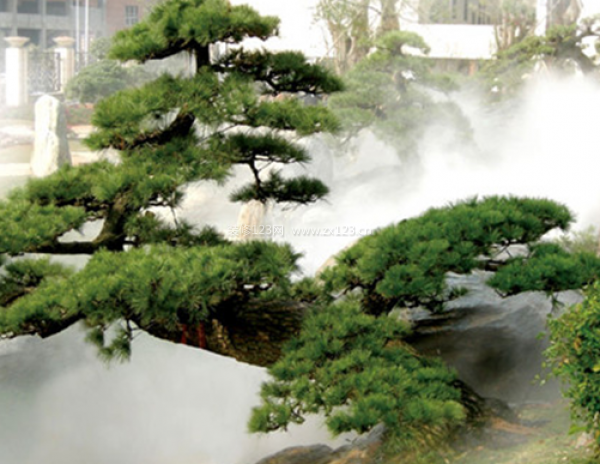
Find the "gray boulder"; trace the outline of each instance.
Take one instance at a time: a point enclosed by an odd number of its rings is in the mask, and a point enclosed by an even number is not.
[[[380,450],[383,440],[386,428],[382,425],[378,425],[369,433],[357,438],[350,443],[335,450],[325,445],[302,446],[289,448],[260,460],[257,464],[374,464],[379,462]]]
[[[437,315],[416,311],[408,316],[414,324],[414,333],[410,341],[418,350],[426,354],[439,356],[449,365],[457,370],[460,378],[482,396],[496,398],[512,403],[544,401],[558,397],[560,392],[555,382],[548,382],[544,387],[535,381],[537,376],[546,376],[542,366],[544,359],[543,353],[549,342],[543,334],[547,331],[547,320],[553,309],[550,301],[543,293],[529,292],[503,299],[484,283],[490,273],[478,272],[470,275],[448,275],[449,286],[467,288],[468,294],[448,304],[446,312]],[[566,307],[582,300],[579,292],[563,292],[559,299]]]

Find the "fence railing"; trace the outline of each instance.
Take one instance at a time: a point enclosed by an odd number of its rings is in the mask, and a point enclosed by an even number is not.
[[[61,58],[60,54],[54,51],[33,51],[29,53],[28,78],[28,86],[30,95],[35,95],[59,92],[61,88]]]

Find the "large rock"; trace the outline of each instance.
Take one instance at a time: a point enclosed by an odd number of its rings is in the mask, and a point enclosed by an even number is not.
[[[496,398],[509,402],[518,403],[551,399],[560,394],[555,382],[548,382],[543,388],[535,379],[537,375],[545,376],[542,366],[544,360],[543,351],[548,346],[547,338],[539,335],[547,331],[546,322],[553,309],[550,301],[543,293],[529,292],[503,299],[484,283],[489,273],[478,272],[467,276],[451,274],[448,278],[449,286],[469,289],[467,295],[448,304],[447,311],[442,314],[434,315],[424,312],[409,315],[415,325],[411,343],[424,353],[439,356],[449,365],[457,370],[460,378],[482,396]],[[579,302],[582,298],[578,292],[563,292],[559,298],[566,306]]]
[[[34,151],[31,161],[32,174],[37,177],[43,177],[53,173],[61,166],[65,164],[71,164],[71,157],[68,144],[66,117],[63,105],[59,100],[50,96],[46,95],[39,98],[35,105],[35,128]]]
[[[291,447],[261,460],[256,464],[374,464],[380,461],[380,450],[384,437],[385,429],[381,424],[372,430],[369,434],[355,440],[350,444],[341,447],[334,450],[328,446],[324,445],[318,445],[299,447]]]

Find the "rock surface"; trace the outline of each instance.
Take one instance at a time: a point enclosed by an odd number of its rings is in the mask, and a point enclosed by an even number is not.
[[[59,100],[50,96],[46,95],[39,98],[35,105],[35,128],[34,151],[31,161],[32,172],[35,177],[43,177],[53,173],[61,166],[65,164],[71,164],[71,157],[67,137],[67,130],[66,117],[63,105]]]
[[[501,399],[510,403],[519,403],[552,399],[559,396],[559,387],[553,382],[548,382],[543,388],[535,380],[536,375],[544,375],[542,364],[544,360],[543,352],[547,345],[547,339],[539,336],[546,331],[546,321],[552,310],[552,305],[544,293],[530,292],[503,299],[484,283],[489,273],[478,272],[467,276],[449,275],[448,282],[450,286],[469,289],[468,294],[448,304],[447,312],[437,315],[415,312],[409,316],[415,324],[414,333],[410,341],[422,352],[440,357],[449,365],[457,369],[460,378],[482,396]],[[566,306],[579,302],[582,297],[576,292],[564,292],[559,298]]]
[[[383,439],[385,428],[382,426],[377,426],[367,435],[354,440],[351,444],[345,445],[335,450],[325,445],[317,445],[302,447],[292,447],[260,460],[257,464],[372,464],[376,462]]]

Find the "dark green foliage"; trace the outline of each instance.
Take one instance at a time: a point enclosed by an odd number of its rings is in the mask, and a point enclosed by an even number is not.
[[[52,242],[69,230],[81,227],[87,219],[85,210],[74,206],[60,208],[53,205],[41,205],[20,200],[13,200],[8,202],[0,202],[0,253],[17,254],[26,251],[33,251],[38,247]]]
[[[5,266],[3,270],[4,274],[0,276],[0,307],[9,305],[14,301],[36,289],[40,285],[43,280],[47,280],[62,279],[70,276],[72,271],[57,263],[52,263],[47,259],[34,260],[28,259],[20,259]],[[1,260],[0,264],[4,264]]]
[[[571,399],[573,420],[583,421],[587,430],[593,434],[597,450],[600,449],[600,424],[599,420],[600,410],[600,284],[597,282],[586,290],[585,299],[582,303],[571,307],[561,316],[549,321],[551,343],[545,354],[553,366],[553,373],[563,379],[568,386],[565,395]]]
[[[330,98],[330,105],[342,122],[344,131],[351,137],[356,135],[360,130],[368,127],[374,130],[384,140],[392,144],[402,156],[414,156],[417,152],[418,144],[426,128],[436,123],[445,124],[457,130],[463,138],[468,137],[470,129],[468,123],[456,105],[449,101],[436,101],[431,95],[431,90],[446,93],[457,89],[457,85],[446,75],[431,72],[432,61],[418,54],[427,53],[429,49],[421,37],[412,32],[394,31],[383,35],[376,43],[377,49],[358,64],[344,76],[347,86],[347,90]]]
[[[339,123],[324,106],[306,106],[299,97],[322,94],[342,88],[339,79],[307,61],[302,54],[289,52],[279,55],[268,52],[246,53],[240,46],[218,60],[211,58],[211,46],[236,45],[247,37],[266,39],[276,32],[279,20],[262,16],[248,6],[231,6],[227,0],[169,0],[158,5],[140,24],[115,36],[107,58],[143,62],[186,53],[196,58],[196,69],[187,75],[166,74],[139,87],[120,90],[96,105],[93,122],[97,129],[86,143],[95,149],[113,148],[120,151],[118,162],[102,161],[78,167],[64,167],[47,178],[32,180],[0,204],[0,256],[28,253],[93,255],[83,270],[70,276],[45,269],[45,261],[6,271],[14,283],[7,285],[5,302],[0,309],[0,335],[52,334],[81,319],[91,328],[90,339],[100,346],[102,355],[126,357],[132,332],[139,326],[167,337],[186,332],[184,327],[213,317],[225,307],[230,316],[242,310],[249,298],[270,297],[266,293],[289,299],[289,277],[295,269],[295,256],[288,247],[263,244],[231,245],[211,227],[198,230],[176,217],[187,184],[207,180],[224,183],[235,164],[249,167],[255,182],[236,195],[238,201],[258,200],[307,204],[323,197],[328,189],[318,180],[304,177],[284,178],[276,169],[286,164],[310,162],[310,156],[293,142],[296,137],[337,129]],[[86,72],[99,80],[103,75],[123,81],[125,68],[105,60]],[[94,222],[102,228],[95,237],[73,234],[66,240],[65,235]],[[261,173],[269,165],[271,176],[263,180]],[[114,82],[107,79],[105,90],[112,92]]]
[[[135,83],[130,75],[130,71],[119,63],[111,60],[102,60],[91,64],[82,69],[74,78],[69,81],[66,90],[66,94],[67,98],[84,103],[95,103],[101,99],[106,97]]]
[[[250,184],[233,193],[231,197],[232,201],[239,201],[244,202],[256,199],[262,201],[273,199],[278,202],[292,202],[302,204],[312,203],[325,196],[328,192],[327,187],[319,181],[303,176],[290,179],[286,179],[277,173],[272,173],[269,178],[259,184]]]
[[[552,293],[557,291],[581,287],[595,278],[600,268],[598,258],[588,254],[570,255],[555,245],[534,245],[527,257],[505,260],[500,257],[510,246],[534,244],[554,228],[567,229],[573,218],[566,207],[548,200],[507,197],[490,197],[480,200],[471,200],[441,208],[432,209],[420,216],[380,230],[362,240],[339,255],[336,266],[326,271],[323,276],[329,291],[346,292],[358,288],[363,291],[363,303],[367,311],[378,314],[389,311],[394,307],[423,306],[433,311],[442,309],[443,303],[457,296],[448,292],[445,282],[447,272],[468,273],[476,269],[501,270],[490,283],[508,294],[529,290],[542,290]]]
[[[506,263],[487,283],[506,295],[513,295],[526,291],[543,291],[552,296],[561,291],[568,289],[577,289],[587,285],[600,278],[600,261],[595,253],[585,252],[570,253],[558,245],[549,243],[539,243],[531,246],[528,256],[510,258]]]
[[[51,265],[46,261],[19,261],[8,266],[0,301],[15,302],[0,312],[0,333],[37,333],[46,318],[57,321],[76,319],[84,320],[87,326],[95,329],[90,336],[97,344],[102,339],[100,334],[113,326],[129,327],[130,336],[133,331],[131,323],[144,327],[158,325],[168,330],[176,330],[183,324],[196,324],[209,320],[223,307],[243,309],[243,304],[251,297],[270,291],[285,292],[289,285],[289,276],[296,271],[296,256],[289,247],[263,242],[251,242],[237,245],[228,244],[209,247],[175,248],[163,245],[142,248],[123,253],[100,251],[93,256],[83,270],[72,275],[56,265]],[[121,348],[126,348],[122,335],[117,342]],[[103,346],[103,354],[110,354],[112,348]],[[10,297],[19,292],[21,299]],[[114,354],[123,355],[120,349]]]
[[[157,5],[146,18],[129,29],[117,32],[109,57],[123,61],[132,60],[144,62],[151,59],[161,59],[184,51],[195,52],[208,45],[217,42],[238,43],[247,37],[256,37],[264,40],[276,34],[279,23],[278,18],[260,16],[255,10],[245,5],[233,6],[222,0],[168,0]]]
[[[318,94],[335,92],[341,90],[341,83],[339,79],[328,72],[322,67],[317,65],[307,65],[304,55],[298,52],[282,52],[274,55],[263,50],[250,52],[242,50],[235,50],[222,59],[215,66],[221,72],[242,72],[252,77],[259,82],[264,82],[268,84],[264,89],[269,93],[276,94],[284,92],[296,92],[300,89],[307,93]]]
[[[281,360],[268,370],[274,379],[264,384],[262,390],[263,406],[254,409],[249,426],[251,431],[265,432],[285,428],[291,423],[303,423],[307,415],[321,413],[325,415],[328,428],[335,434],[351,431],[364,432],[383,422],[395,437],[401,437],[405,443],[429,435],[439,438],[452,426],[459,424],[464,418],[464,412],[459,402],[460,392],[452,386],[454,375],[439,361],[422,357],[400,339],[408,334],[407,324],[386,316],[376,317],[364,314],[357,302],[347,301],[314,310],[306,319],[300,336],[289,343]]]

